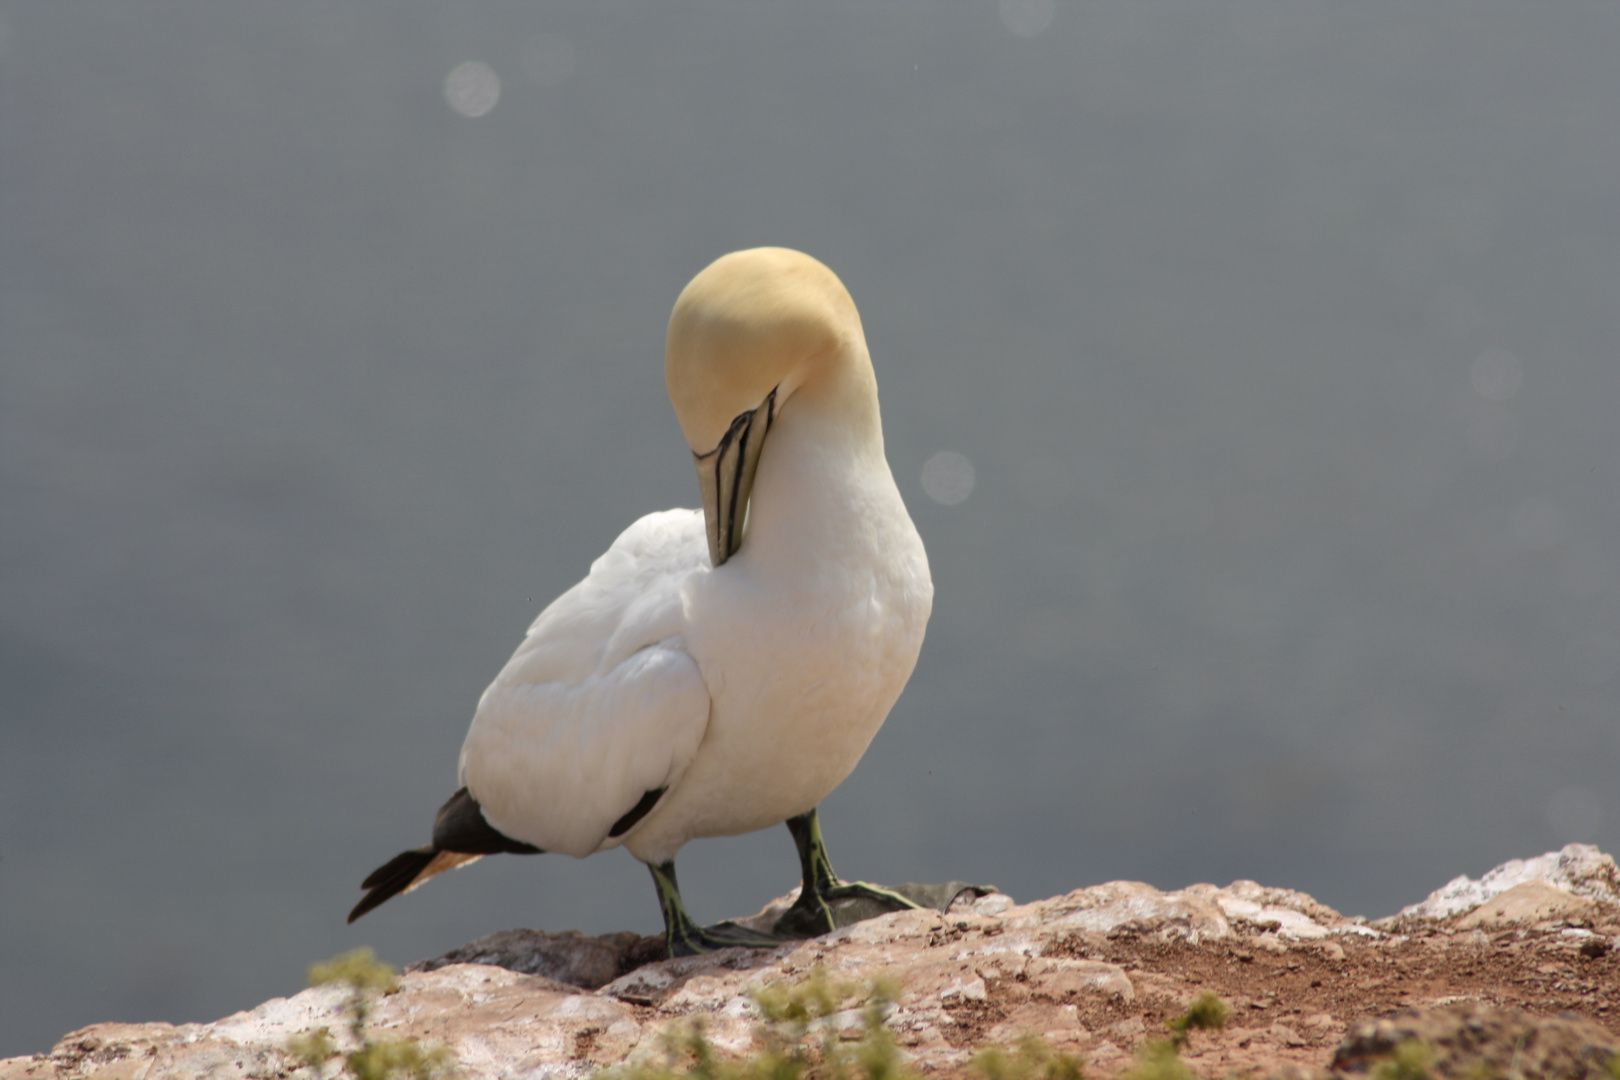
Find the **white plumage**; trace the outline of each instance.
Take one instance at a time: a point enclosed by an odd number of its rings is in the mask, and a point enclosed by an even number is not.
[[[671,510],[638,519],[592,566],[589,575],[543,610],[509,662],[482,696],[461,754],[459,780],[482,805],[486,819],[501,833],[551,851],[582,857],[621,842],[607,837],[609,829],[646,791],[676,784],[691,763],[707,727],[711,701],[698,665],[686,649],[682,585],[689,576],[708,572],[702,511]]]
[[[913,671],[931,608],[932,588],[926,555],[885,460],[874,378],[857,312],[838,279],[813,258],[781,249],[757,249],[724,257],[693,279],[672,314],[665,370],[670,394],[700,470],[705,508],[648,514],[624,531],[581,581],[547,607],[481,699],[460,757],[460,782],[501,837],[581,857],[622,844],[650,866],[668,865],[688,839],[753,831],[808,813],[853,770]],[[609,833],[640,800],[658,799],[618,837]],[[440,862],[410,884],[458,862],[442,844]]]

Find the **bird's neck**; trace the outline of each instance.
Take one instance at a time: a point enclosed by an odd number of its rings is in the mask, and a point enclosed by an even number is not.
[[[821,357],[784,405],[784,418],[791,410],[812,439],[818,440],[834,453],[849,452],[854,458],[874,458],[887,474],[876,380],[864,340],[857,332],[840,347]]]
[[[861,565],[891,540],[887,531],[910,523],[886,460],[874,384],[867,364],[863,379],[858,367],[841,383],[834,379],[801,387],[786,403],[765,444],[751,499],[746,537],[741,551],[755,567],[793,568],[785,579],[804,574],[813,565]]]

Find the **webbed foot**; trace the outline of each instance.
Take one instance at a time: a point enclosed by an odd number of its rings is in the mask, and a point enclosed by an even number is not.
[[[799,898],[777,921],[774,928],[777,933],[794,938],[808,938],[827,933],[838,927],[892,912],[917,908],[921,905],[893,890],[860,882],[852,882],[801,890]]]
[[[774,948],[784,944],[786,939],[770,933],[751,929],[729,921],[706,927],[698,926],[687,913],[679,895],[673,860],[659,865],[647,864],[655,882],[666,927],[666,943],[669,957],[693,956],[731,947]]]
[[[751,929],[730,921],[726,921],[706,927],[693,926],[669,938],[669,953],[671,957],[698,955],[722,949],[735,947],[756,948],[775,948],[788,943],[791,939]]]
[[[891,888],[860,882],[842,882],[834,873],[827,855],[816,809],[786,821],[799,852],[803,881],[798,899],[778,920],[774,928],[777,933],[797,938],[819,936],[839,927],[887,913],[933,906],[943,911],[960,891],[973,887],[956,882],[946,886],[927,886],[907,885]]]

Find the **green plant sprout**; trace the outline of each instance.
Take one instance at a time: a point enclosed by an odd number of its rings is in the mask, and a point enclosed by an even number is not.
[[[885,979],[862,986],[833,981],[819,967],[798,983],[775,982],[752,995],[763,1018],[754,1036],[760,1050],[742,1059],[726,1059],[717,1052],[700,1021],[668,1035],[662,1059],[635,1060],[607,1071],[603,1080],[920,1080],[920,1074],[907,1064],[886,1020],[899,988]],[[968,1068],[986,1080],[1082,1080],[1077,1059],[1055,1051],[1036,1036],[1027,1036],[1013,1052],[991,1047],[976,1055]],[[844,1015],[859,1009],[859,1017],[839,1024]]]
[[[1420,1039],[1410,1038],[1401,1042],[1394,1047],[1389,1058],[1376,1064],[1371,1073],[1372,1080],[1434,1080],[1430,1068],[1435,1056],[1434,1048]]]
[[[360,948],[309,968],[308,979],[311,986],[337,984],[347,987],[349,992],[344,1008],[356,1049],[340,1054],[327,1026],[288,1040],[287,1052],[320,1075],[334,1057],[342,1057],[341,1073],[345,1071],[358,1080],[446,1080],[454,1074],[453,1056],[444,1048],[423,1049],[415,1040],[371,1039],[367,1032],[373,993],[391,993],[399,987],[396,972],[378,960],[371,948]]]
[[[917,1080],[916,1073],[906,1067],[885,1021],[897,988],[881,979],[864,988],[833,981],[818,967],[804,980],[795,984],[774,983],[752,994],[763,1018],[754,1036],[761,1049],[747,1058],[732,1060],[718,1055],[701,1020],[667,1035],[662,1060],[634,1060],[607,1071],[604,1080],[830,1080]],[[859,1036],[849,1040],[834,1017],[860,1006]],[[820,1035],[812,1046],[806,1043],[812,1033]]]
[[[1217,1031],[1223,1029],[1230,1018],[1231,1010],[1227,1003],[1211,990],[1204,990],[1197,995],[1183,1014],[1166,1023],[1171,1032],[1171,1042],[1178,1051],[1185,1045],[1191,1031],[1196,1030]]]
[[[1195,1075],[1192,1070],[1179,1056],[1179,1046],[1171,1040],[1149,1040],[1137,1050],[1137,1061],[1121,1075],[1121,1080],[1194,1080]]]
[[[976,1053],[969,1067],[985,1080],[1083,1080],[1083,1071],[1077,1058],[1070,1054],[1053,1050],[1044,1040],[1030,1033],[1021,1039],[1012,1053],[1001,1047],[991,1047]]]
[[[1198,994],[1182,1014],[1166,1022],[1170,1035],[1169,1039],[1148,1041],[1138,1050],[1136,1063],[1123,1074],[1122,1080],[1194,1080],[1194,1073],[1179,1056],[1193,1030],[1221,1030],[1231,1016],[1228,1004],[1212,991],[1206,990]]]

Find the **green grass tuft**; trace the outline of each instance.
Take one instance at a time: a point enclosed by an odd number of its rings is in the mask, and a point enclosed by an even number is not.
[[[1421,1040],[1413,1038],[1404,1041],[1395,1046],[1389,1059],[1376,1063],[1371,1072],[1371,1080],[1435,1080],[1430,1068],[1435,1056],[1434,1048]]]
[[[380,991],[387,993],[398,988],[398,976],[394,970],[377,959],[373,950],[367,946],[340,955],[328,961],[311,965],[306,976],[310,986],[343,984],[358,992]]]
[[[885,1020],[898,990],[885,980],[862,987],[833,981],[819,967],[800,983],[774,983],[753,994],[763,1018],[754,1037],[762,1049],[743,1059],[729,1059],[717,1053],[701,1020],[667,1036],[662,1058],[633,1060],[604,1072],[604,1080],[920,1080],[906,1065]],[[854,1024],[840,1024],[838,1018],[854,1009],[860,1009]]]
[[[1006,1049],[994,1047],[980,1051],[971,1061],[970,1069],[986,1080],[1083,1080],[1083,1072],[1079,1060],[1072,1055],[1054,1050],[1042,1039],[1031,1034],[1024,1037],[1010,1054]]]
[[[1212,991],[1206,990],[1198,994],[1183,1013],[1165,1024],[1171,1033],[1169,1039],[1148,1041],[1138,1050],[1136,1063],[1122,1075],[1122,1080],[1194,1080],[1194,1072],[1179,1056],[1193,1030],[1223,1030],[1230,1017],[1230,1006]]]
[[[1168,1022],[1172,1035],[1172,1041],[1178,1048],[1184,1045],[1189,1032],[1195,1030],[1217,1031],[1223,1029],[1230,1018],[1231,1010],[1227,1003],[1211,990],[1204,990],[1198,994],[1182,1015]]]
[[[294,1058],[320,1075],[334,1058],[341,1058],[340,1073],[347,1073],[359,1080],[447,1080],[455,1073],[452,1055],[444,1048],[423,1049],[415,1040],[371,1039],[366,1031],[374,992],[390,993],[398,988],[398,974],[377,959],[371,948],[360,948],[308,969],[311,986],[337,984],[348,988],[349,994],[344,1007],[357,1048],[345,1054],[339,1052],[328,1027],[289,1039],[285,1049]]]
[[[679,1029],[666,1038],[662,1057],[636,1059],[606,1071],[602,1080],[921,1080],[920,1074],[908,1064],[886,1021],[899,989],[885,979],[863,985],[834,982],[819,967],[798,983],[777,982],[753,994],[763,1018],[754,1035],[758,1051],[737,1060],[718,1054],[700,1021]],[[1077,1059],[1055,1051],[1039,1038],[1030,1035],[1011,1050],[990,1047],[976,1056],[969,1069],[986,1080],[1083,1080]]]
[[[1193,1070],[1179,1058],[1180,1044],[1170,1040],[1151,1040],[1137,1050],[1137,1061],[1122,1074],[1121,1080],[1195,1080]]]

